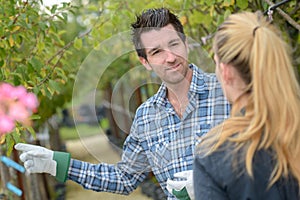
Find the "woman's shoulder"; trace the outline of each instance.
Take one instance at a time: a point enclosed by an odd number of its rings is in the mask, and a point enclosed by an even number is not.
[[[300,199],[299,192],[299,187],[295,179],[290,176],[286,177],[281,177],[270,189],[268,186],[272,172],[276,164],[274,158],[274,152],[270,150],[262,150],[256,151],[252,160],[252,167],[253,177],[249,176],[246,170],[245,159],[245,149],[236,149],[234,144],[227,142],[222,145],[221,148],[205,156],[202,154],[197,153],[195,157],[195,170],[201,171],[207,174],[214,179],[214,182],[218,184],[221,188],[227,191],[227,194],[235,199],[240,199],[241,196],[248,195],[256,199],[259,197],[269,197],[266,199]]]
[[[221,147],[211,153],[209,149],[202,150],[200,145],[197,149],[195,157],[195,162],[203,168],[207,173],[211,173],[214,177],[222,179],[227,179],[227,178],[232,176],[232,170],[231,165],[233,161],[233,156],[234,146],[232,143],[226,142]]]

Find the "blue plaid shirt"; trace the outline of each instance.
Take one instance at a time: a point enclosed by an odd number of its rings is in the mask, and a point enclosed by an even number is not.
[[[129,134],[124,144],[122,158],[120,162],[115,165],[103,163],[97,164],[92,164],[72,159],[69,167],[68,178],[80,184],[85,188],[97,191],[104,191],[124,194],[128,194],[136,188],[147,176],[148,172],[152,171],[163,189],[168,196],[168,199],[177,199],[171,194],[167,192],[166,185],[167,178],[173,179],[175,173],[192,169],[194,157],[194,148],[199,142],[201,137],[205,134],[214,126],[218,124],[228,117],[230,107],[224,97],[220,86],[214,74],[203,73],[197,66],[191,64],[190,67],[193,71],[193,75],[188,95],[190,101],[181,119],[179,118],[166,96],[166,87],[163,83],[156,94],[150,98],[138,108]]]

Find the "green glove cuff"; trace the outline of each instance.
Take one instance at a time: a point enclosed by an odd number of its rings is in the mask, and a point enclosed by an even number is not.
[[[186,187],[184,187],[184,188],[178,191],[174,189],[172,191],[173,195],[175,195],[177,199],[182,200],[191,200],[188,193],[186,189]]]
[[[71,156],[70,153],[54,151],[53,160],[57,161],[56,174],[55,178],[60,182],[65,182],[67,178],[68,172],[69,167],[70,163]]]

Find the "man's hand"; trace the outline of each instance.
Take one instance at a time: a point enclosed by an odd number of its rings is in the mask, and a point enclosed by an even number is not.
[[[169,179],[167,181],[167,188],[169,192],[175,196],[180,200],[192,200],[194,199],[193,180],[193,171],[191,170],[187,171],[185,171],[179,172],[174,174],[174,178],[178,178],[183,180],[178,181]]]
[[[23,162],[27,172],[32,173],[48,173],[52,175],[52,176],[56,176],[56,169],[57,163],[54,159],[53,161],[53,156],[54,152],[50,150],[40,146],[33,145],[21,143],[19,143],[14,146],[16,150],[21,151],[23,152],[20,156],[20,160]]]

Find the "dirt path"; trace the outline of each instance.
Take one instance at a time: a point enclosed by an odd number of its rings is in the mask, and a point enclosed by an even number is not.
[[[80,140],[74,140],[66,142],[67,149],[71,154],[73,158],[89,162],[94,163],[104,162],[113,164],[120,160],[120,157],[115,149],[109,144],[108,140],[104,134],[99,134],[99,135],[87,137]],[[128,196],[122,195],[113,194],[104,192],[96,192],[89,190],[85,190],[79,185],[71,181],[66,181],[67,189],[66,200],[81,200],[87,198],[90,200],[116,200],[120,199],[125,200],[150,200],[152,199],[141,193],[141,189],[139,188],[129,195]]]

